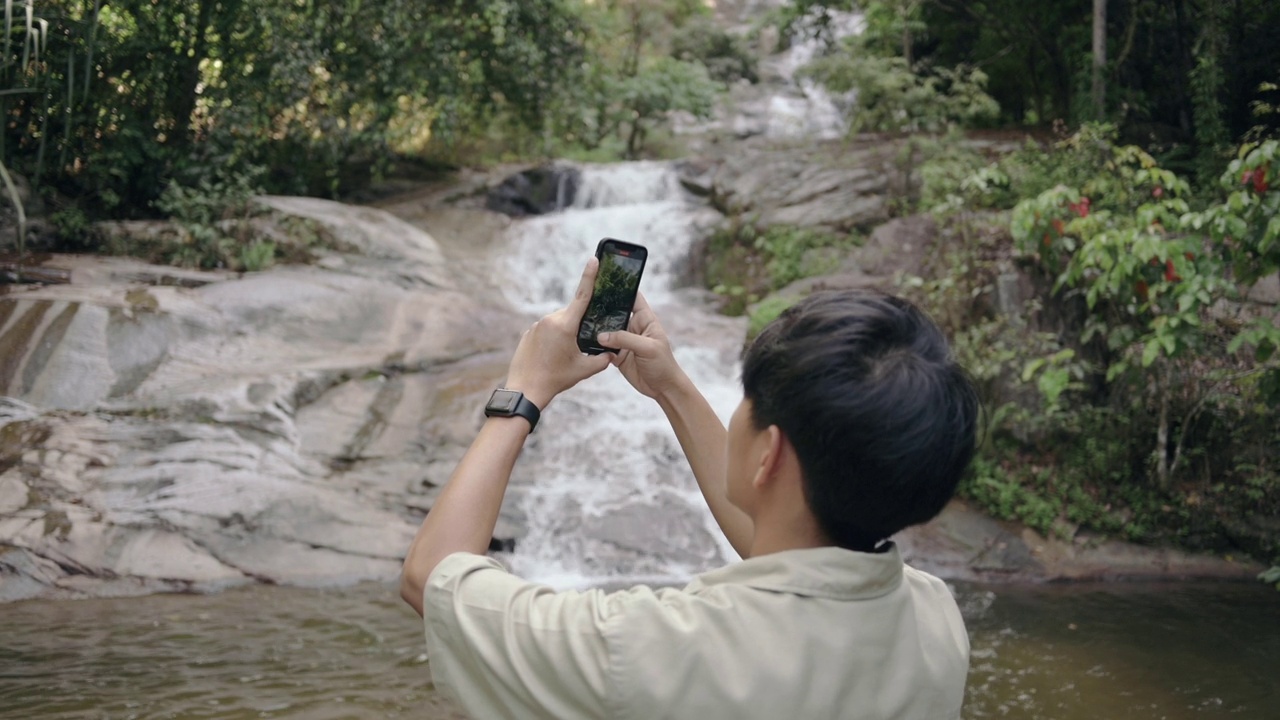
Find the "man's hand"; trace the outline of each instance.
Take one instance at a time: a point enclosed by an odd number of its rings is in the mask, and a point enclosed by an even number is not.
[[[628,332],[603,333],[600,337],[601,344],[619,348],[620,352],[611,359],[634,388],[646,396],[660,401],[689,380],[675,360],[671,345],[658,319],[642,294],[638,294]]]
[[[610,365],[610,356],[605,354],[593,356],[583,354],[577,344],[577,331],[591,297],[598,266],[597,258],[592,257],[585,268],[575,295],[567,306],[540,319],[522,337],[510,364],[506,387],[519,391],[543,411],[555,396],[586,378],[598,373]]]
[[[666,415],[689,462],[705,500],[730,543],[740,555],[746,558],[754,535],[753,521],[746,513],[730,504],[725,493],[727,431],[713,409],[676,362],[670,343],[655,314],[642,295],[638,295],[629,331],[601,334],[600,343],[621,349],[612,361],[639,392],[656,400]]]

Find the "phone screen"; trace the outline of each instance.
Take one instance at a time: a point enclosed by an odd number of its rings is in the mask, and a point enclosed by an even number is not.
[[[647,257],[647,250],[642,246],[606,238],[598,245],[596,254],[599,264],[592,297],[580,325],[577,342],[582,351],[591,354],[615,350],[600,345],[597,338],[600,333],[618,331],[627,329],[638,290],[640,280]]]

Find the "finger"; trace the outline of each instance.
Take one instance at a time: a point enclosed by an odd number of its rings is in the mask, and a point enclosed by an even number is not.
[[[636,299],[634,304],[630,327],[633,332],[642,333],[651,324],[657,321],[656,315],[642,293],[637,292]]]
[[[627,331],[618,331],[607,333],[603,333],[598,337],[601,344],[621,350],[633,352],[642,357],[646,355],[645,351],[651,348],[652,339]]]
[[[612,364],[617,367],[621,367],[625,362],[632,352],[629,350],[623,349],[616,353],[610,354]]]
[[[570,316],[579,320],[585,312],[593,292],[594,283],[598,269],[598,260],[593,255],[587,263],[574,296],[567,307]]]
[[[652,312],[651,308],[642,292],[637,291],[636,299],[633,308],[633,312],[647,311]]]
[[[607,368],[612,362],[613,353],[602,353],[601,354],[592,356],[582,356],[585,358],[586,374],[584,378],[597,374]]]

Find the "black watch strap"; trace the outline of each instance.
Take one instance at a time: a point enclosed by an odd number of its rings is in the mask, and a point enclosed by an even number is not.
[[[532,432],[536,427],[540,418],[540,410],[533,402],[529,400],[519,391],[500,388],[494,391],[485,407],[485,417],[506,417],[517,416],[524,417],[530,424]]]

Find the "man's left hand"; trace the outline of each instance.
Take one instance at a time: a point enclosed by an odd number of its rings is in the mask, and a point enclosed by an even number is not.
[[[599,261],[593,256],[588,262],[574,296],[567,306],[540,319],[523,335],[510,364],[506,387],[521,392],[543,411],[555,396],[586,378],[600,372],[610,365],[610,354],[590,355],[583,354],[577,344],[577,332],[591,297]]]

